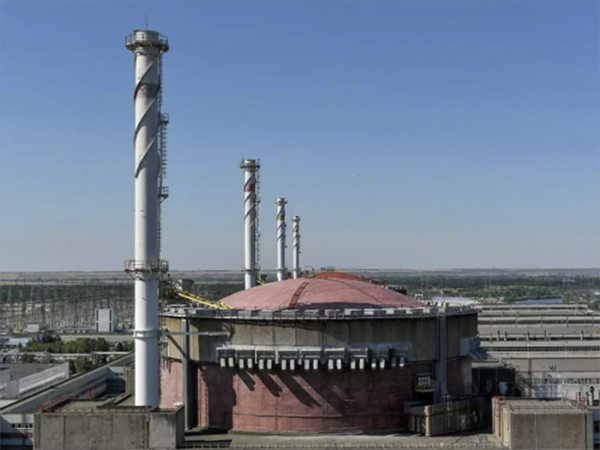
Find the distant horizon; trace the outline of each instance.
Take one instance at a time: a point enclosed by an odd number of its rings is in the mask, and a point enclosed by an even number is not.
[[[462,268],[458,267],[454,268],[421,269],[405,268],[342,268],[334,267],[332,271],[395,271],[400,272],[404,271],[423,272],[465,271],[491,271],[495,270],[500,271],[590,271],[595,270],[600,271],[600,267],[576,267],[572,268],[556,267],[551,268],[535,267],[486,267],[478,268],[466,267]],[[52,271],[38,270],[32,270],[28,271],[0,271],[0,274],[33,273],[124,273],[124,271],[114,270],[56,270]],[[225,272],[242,273],[242,271],[233,269],[172,269],[168,272]],[[276,272],[276,268],[275,269],[261,270],[262,273],[269,272]],[[319,269],[326,266],[315,267],[315,271],[320,271]],[[302,270],[308,269],[304,266]]]

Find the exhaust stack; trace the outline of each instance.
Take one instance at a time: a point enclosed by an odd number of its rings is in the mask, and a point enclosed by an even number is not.
[[[143,30],[136,30],[126,38],[126,48],[134,53],[135,79],[134,103],[135,115],[134,149],[135,159],[135,259],[128,262],[126,269],[135,278],[135,330],[133,334],[135,341],[135,406],[159,407],[158,296],[158,283],[161,273],[168,270],[167,264],[159,259],[159,241],[158,237],[159,219],[158,215],[159,199],[159,178],[161,171],[161,157],[159,153],[159,137],[161,125],[160,99],[162,55],[169,50],[168,40],[155,31]]]
[[[293,237],[293,247],[292,251],[293,265],[293,278],[296,279],[300,277],[300,272],[301,272],[299,259],[300,251],[300,233],[299,229],[300,217],[298,216],[293,216],[292,220],[293,224],[293,231],[292,229]]]
[[[245,240],[245,246],[244,250],[245,260],[244,270],[245,278],[245,289],[249,289],[256,286],[256,280],[258,271],[257,256],[257,237],[258,233],[257,226],[257,207],[259,200],[256,195],[257,177],[257,173],[260,165],[256,160],[248,159],[241,162],[240,168],[244,170],[244,176],[245,180],[244,187],[244,193],[245,199],[244,206],[245,214],[244,218]]]
[[[277,208],[277,280],[282,281],[286,279],[285,254],[286,243],[285,242],[286,237],[285,206],[288,201],[284,198],[277,198],[276,202]]]

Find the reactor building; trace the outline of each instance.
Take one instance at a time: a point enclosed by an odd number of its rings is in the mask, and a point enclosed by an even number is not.
[[[348,274],[325,272],[316,276],[285,280],[247,289],[222,299],[231,309],[212,309],[173,305],[161,314],[170,335],[167,356],[161,362],[161,401],[163,407],[185,404],[187,426],[262,432],[329,432],[403,429],[407,424],[405,409],[414,401],[433,402],[471,395],[471,353],[478,350],[477,312],[469,307],[430,307],[402,294]]]

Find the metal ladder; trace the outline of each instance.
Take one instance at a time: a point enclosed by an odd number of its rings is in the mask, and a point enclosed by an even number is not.
[[[256,280],[258,283],[258,275],[257,275],[260,270],[260,236],[261,236],[259,228],[259,214],[260,192],[260,168],[256,168],[256,173],[255,196],[255,209],[256,213],[255,218],[255,243],[256,265]],[[260,166],[260,160],[257,160],[257,165]]]
[[[164,186],[164,179],[166,178],[167,160],[167,126],[169,123],[169,115],[166,113],[162,113],[163,66],[161,57],[159,60],[159,86],[158,99],[159,121],[159,128],[158,132],[159,136],[159,174],[158,197],[158,228],[157,232],[158,244],[158,251],[160,256],[162,248],[162,202],[167,199],[169,195],[169,191],[167,186]]]

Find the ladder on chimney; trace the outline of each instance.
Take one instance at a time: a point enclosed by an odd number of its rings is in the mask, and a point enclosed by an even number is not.
[[[167,186],[164,186],[164,179],[166,178],[167,160],[167,126],[169,123],[169,115],[166,113],[162,113],[162,91],[163,85],[162,81],[163,77],[162,62],[162,58],[159,58],[159,83],[158,100],[159,122],[158,130],[159,146],[159,169],[158,192],[158,228],[157,233],[159,256],[162,249],[162,203],[169,197],[169,191]]]
[[[257,165],[259,166],[256,170],[255,198],[255,244],[256,266],[256,271],[255,276],[258,281],[258,273],[260,270],[260,240],[259,219],[260,187],[260,164],[260,160],[257,160]]]

